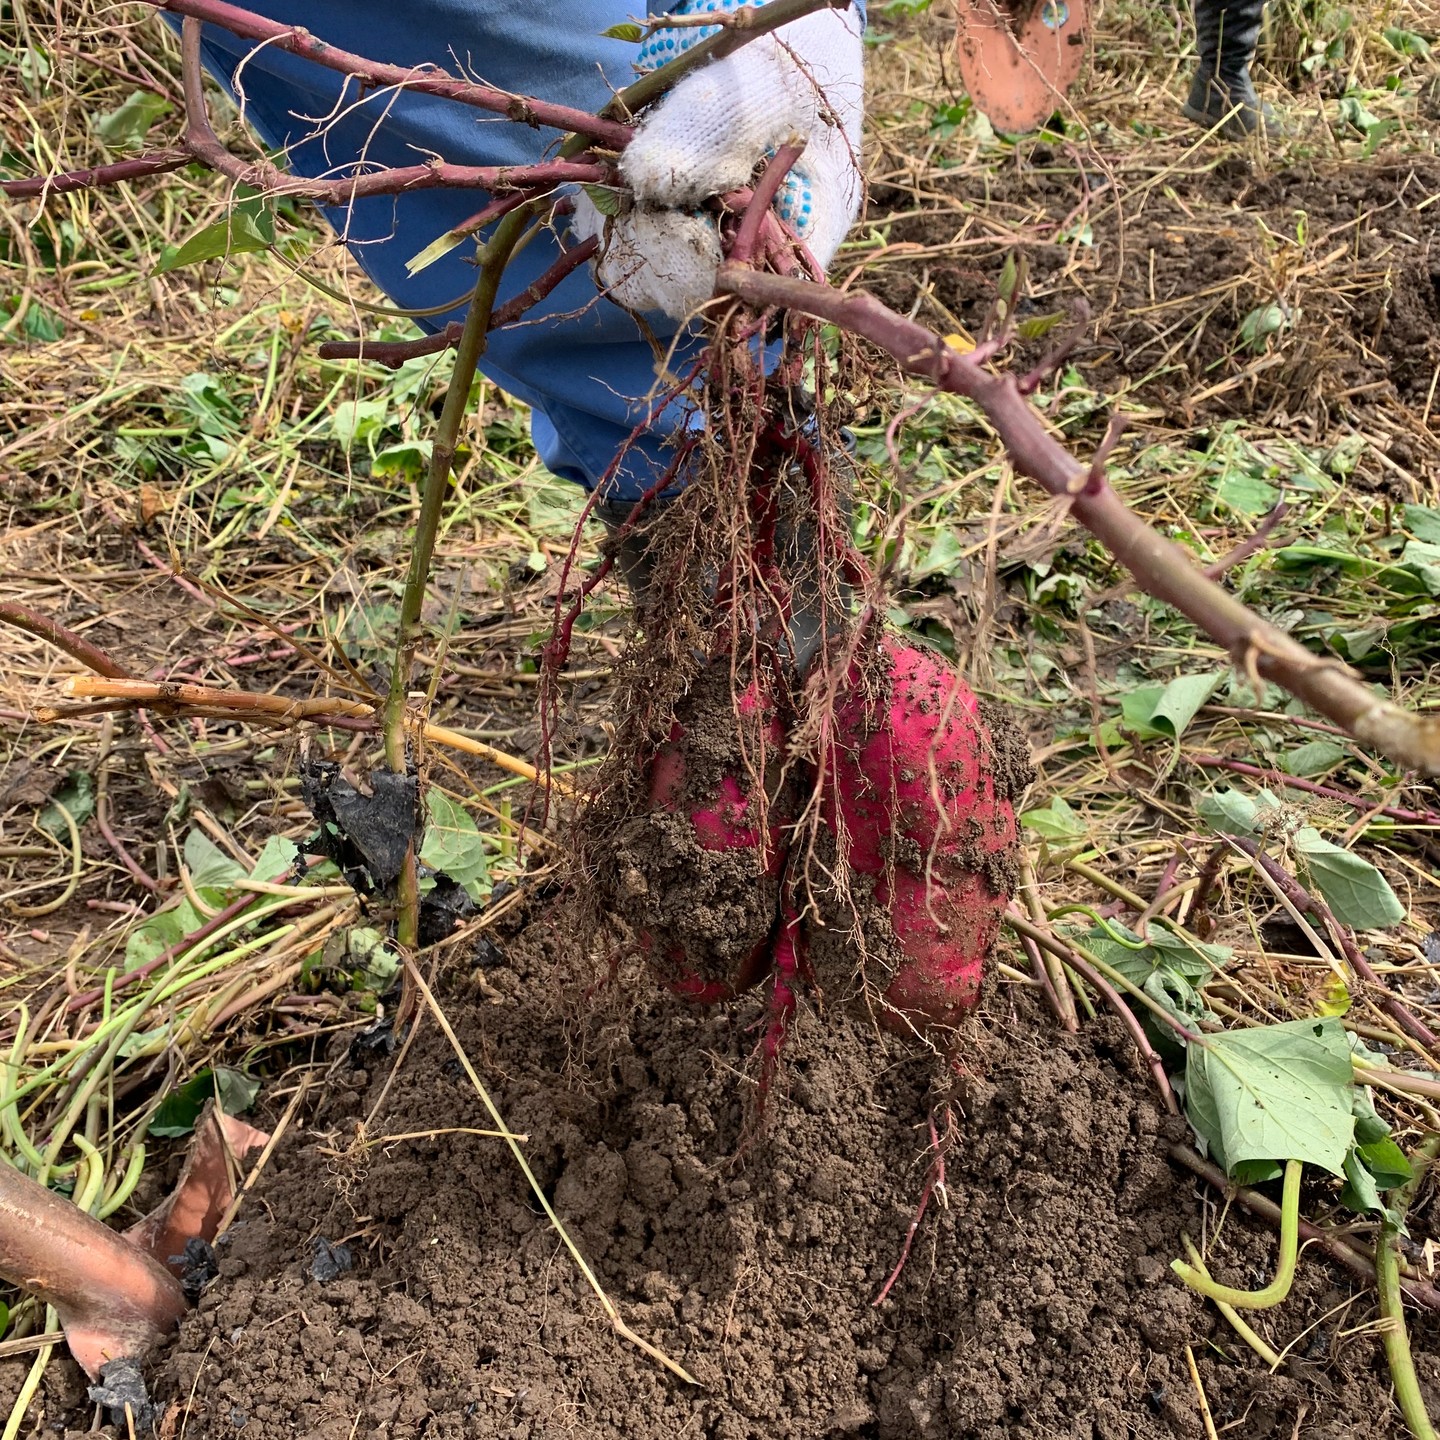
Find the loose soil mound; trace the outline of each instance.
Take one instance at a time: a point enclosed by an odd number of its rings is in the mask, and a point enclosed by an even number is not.
[[[1425,407],[1440,360],[1439,164],[1426,156],[1363,164],[1293,166],[1269,172],[1239,152],[1167,160],[1138,151],[1108,168],[1109,157],[1089,156],[1080,169],[1069,147],[1028,144],[1001,176],[987,170],[930,171],[916,188],[883,185],[872,195],[872,213],[888,217],[892,253],[867,272],[865,284],[889,304],[948,330],[958,321],[978,332],[995,300],[995,284],[1007,254],[1026,257],[1030,282],[1020,319],[1071,309],[1083,295],[1091,314],[1075,360],[1088,383],[1104,393],[1121,393],[1178,421],[1239,416],[1254,424],[1308,420],[1321,430],[1360,411],[1387,437],[1398,429],[1396,459],[1404,466],[1416,441],[1428,449],[1433,440],[1406,423],[1396,409]],[[1272,305],[1279,330],[1250,340],[1246,320]]]
[[[277,1150],[226,1249],[222,1271],[160,1369],[161,1394],[188,1405],[187,1437],[237,1437],[712,1437],[1165,1437],[1203,1434],[1183,1350],[1193,1342],[1217,1423],[1249,1438],[1398,1436],[1369,1305],[1320,1260],[1305,1260],[1295,1295],[1261,1326],[1278,1344],[1299,1338],[1300,1361],[1275,1379],[1166,1270],[1184,1232],[1207,1238],[1218,1271],[1243,1285],[1273,1262],[1273,1240],[1231,1214],[1215,1242],[1215,1210],[1164,1158],[1177,1127],[1152,1103],[1123,1034],[1107,1021],[1066,1039],[1018,991],[999,990],[964,1039],[943,1199],[926,1215],[904,1274],[879,1310],[871,1305],[899,1254],[921,1190],[936,1060],[842,1015],[803,1014],[765,1135],[746,1142],[746,1077],[763,1000],[702,1012],[646,988],[626,1021],[568,1022],[557,1006],[556,939],[543,920],[502,946],[507,960],[484,971],[483,1000],[450,996],[450,1015],[549,1193],[628,1321],[700,1378],[698,1390],[680,1384],[612,1335],[498,1140],[451,1134],[381,1146],[357,1169],[334,1159],[378,1095],[389,1065],[344,1058],[316,1113]],[[374,1135],[489,1123],[444,1041],[425,1024],[372,1131]],[[323,1285],[312,1276],[318,1236],[353,1247],[355,1271]],[[1435,1326],[1419,1326],[1422,1374],[1440,1398]],[[577,1061],[582,1039],[604,1061]]]

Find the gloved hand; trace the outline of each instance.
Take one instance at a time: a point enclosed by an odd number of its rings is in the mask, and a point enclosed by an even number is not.
[[[633,191],[634,205],[621,215],[605,216],[583,192],[578,198],[572,228],[580,239],[600,234],[604,246],[595,268],[600,286],[626,308],[684,318],[710,298],[722,253],[714,221],[696,209],[705,199],[749,184],[756,164],[782,144],[801,139],[807,145],[774,203],[777,214],[793,227],[821,265],[827,267],[860,207],[863,187],[858,167],[863,109],[861,21],[854,9],[820,11],[751,41],[732,54],[688,74],[643,122],[622,158],[621,172]],[[642,47],[635,67],[643,72],[668,62],[713,32],[713,27],[667,27],[654,32]],[[760,0],[683,0],[670,13],[730,12]]]

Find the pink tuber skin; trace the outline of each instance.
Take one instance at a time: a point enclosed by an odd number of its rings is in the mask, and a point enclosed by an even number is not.
[[[890,1006],[881,1018],[895,1030],[952,1025],[978,1000],[987,958],[1010,898],[1003,887],[1004,860],[1016,850],[1019,836],[1012,804],[996,795],[993,739],[978,711],[978,700],[955,671],[934,656],[886,634],[879,644],[890,666],[880,714],[855,673],[836,717],[836,740],[825,795],[825,822],[848,838],[851,870],[875,879],[874,900],[888,912],[903,959],[883,996]]]
[[[156,1259],[97,1220],[8,1165],[0,1163],[0,1275],[56,1308],[72,1355],[92,1379],[98,1379],[102,1366],[115,1359],[140,1357],[156,1347],[178,1323],[189,1306],[178,1282]]]
[[[835,738],[824,786],[823,819],[832,831],[847,838],[850,869],[874,880],[873,899],[889,916],[900,955],[880,1012],[883,1023],[902,1032],[952,1025],[978,1001],[986,962],[1010,898],[1003,876],[1019,841],[1013,805],[996,794],[994,741],[978,709],[977,699],[955,672],[935,656],[885,635],[879,645],[888,665],[881,700],[869,696],[856,667],[836,715]],[[736,997],[773,971],[774,995],[762,1049],[764,1080],[772,1073],[806,973],[804,928],[787,898],[774,928],[757,943],[730,979],[704,979],[685,952],[683,937],[666,937],[663,944],[664,983],[682,997],[707,1005]],[[706,851],[763,851],[762,874],[780,878],[788,857],[789,839],[783,805],[772,807],[763,832],[753,795],[737,776],[725,775],[714,792],[687,812],[698,845]],[[650,804],[659,811],[679,810],[686,786],[685,729],[678,724],[651,764]],[[771,719],[766,743],[780,750],[784,737],[778,719]],[[753,681],[740,704],[759,704]],[[656,940],[646,935],[641,946],[656,959]]]
[[[54,1306],[64,1328],[68,1349],[93,1381],[110,1360],[143,1358],[166,1338],[190,1307],[180,1285],[166,1266],[179,1257],[192,1237],[212,1241],[236,1193],[236,1162],[268,1141],[268,1134],[208,1106],[199,1121],[178,1184],[161,1205],[122,1235],[7,1164],[0,1163],[0,1277]]]

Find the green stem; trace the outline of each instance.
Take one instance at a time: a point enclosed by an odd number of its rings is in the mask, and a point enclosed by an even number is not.
[[[1404,1318],[1399,1265],[1398,1240],[1401,1225],[1421,1178],[1440,1151],[1440,1134],[1433,1133],[1426,1136],[1415,1152],[1412,1177],[1396,1194],[1393,1209],[1381,1224],[1377,1238],[1375,1261],[1379,1292],[1379,1309],[1385,1322],[1382,1338],[1399,1408],[1415,1440],[1436,1440],[1436,1432],[1430,1420],[1420,1390]]]
[[[1222,1300],[1215,1300],[1216,1307],[1240,1337],[1272,1370],[1278,1369],[1284,1358],[1276,1353],[1239,1314],[1234,1307]],[[1182,1240],[1193,1269],[1207,1279],[1211,1278],[1202,1257],[1187,1234]]]
[[[487,343],[490,323],[502,273],[534,211],[528,204],[503,217],[481,252],[480,273],[463,327],[425,479],[402,600],[396,647],[383,721],[386,763],[394,774],[404,774],[407,768],[405,712],[415,654],[422,638],[421,613],[462,421],[468,406],[470,386]],[[397,885],[397,941],[410,949],[418,943],[418,888],[413,840]]]
[[[1298,1256],[1299,1200],[1303,1167],[1301,1162],[1289,1159],[1286,1163],[1282,1195],[1280,1223],[1280,1254],[1275,1278],[1270,1284],[1258,1291],[1244,1291],[1218,1284],[1205,1273],[1178,1259],[1171,1262],[1171,1268],[1186,1285],[1209,1298],[1237,1309],[1261,1310],[1273,1307],[1285,1299],[1292,1285]]]

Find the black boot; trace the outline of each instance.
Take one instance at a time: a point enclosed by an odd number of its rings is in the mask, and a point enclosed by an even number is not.
[[[1264,0],[1193,0],[1199,62],[1183,112],[1191,121],[1207,128],[1220,127],[1221,136],[1234,140],[1261,131],[1268,137],[1277,138],[1284,132],[1272,110],[1259,99],[1249,74],[1260,33]]]

